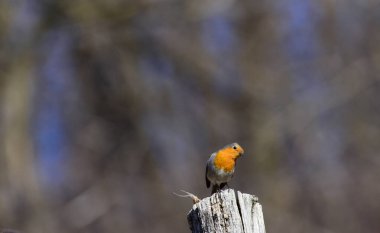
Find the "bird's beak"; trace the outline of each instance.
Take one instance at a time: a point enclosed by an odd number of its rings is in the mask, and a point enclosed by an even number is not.
[[[244,154],[244,150],[242,148],[239,154],[239,157],[243,155]]]

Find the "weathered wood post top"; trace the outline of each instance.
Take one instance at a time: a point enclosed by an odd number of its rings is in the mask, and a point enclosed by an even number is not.
[[[193,233],[225,233],[229,232],[238,233],[265,233],[265,228],[262,208],[258,201],[257,197],[249,194],[245,194],[238,191],[236,196],[234,189],[228,189],[216,193],[209,197],[204,198],[193,206],[187,217],[190,228]]]

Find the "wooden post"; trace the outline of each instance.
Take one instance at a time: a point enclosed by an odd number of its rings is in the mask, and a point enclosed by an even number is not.
[[[190,228],[193,233],[225,233],[229,232],[238,233],[265,233],[265,228],[263,215],[261,206],[258,202],[258,198],[249,194],[244,194],[238,191],[236,196],[234,190],[228,189],[208,197],[193,205],[192,209],[189,213],[187,217]]]

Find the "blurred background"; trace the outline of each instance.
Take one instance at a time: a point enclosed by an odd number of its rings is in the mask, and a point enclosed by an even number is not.
[[[210,154],[225,145],[237,141],[247,152],[238,162],[236,174],[229,186],[243,192],[257,195],[263,207],[267,232],[347,232],[380,232],[380,75],[380,1],[372,0],[351,1],[311,0],[264,1],[206,0],[179,1],[173,0],[108,0],[55,1],[51,0],[5,0],[0,3],[0,228],[16,229],[26,233],[109,232],[189,232],[186,216],[192,205],[191,200],[177,197],[171,193],[184,189],[202,197],[210,195],[204,180],[205,164]]]

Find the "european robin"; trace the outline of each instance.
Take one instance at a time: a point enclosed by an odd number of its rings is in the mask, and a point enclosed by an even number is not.
[[[212,184],[212,194],[220,190],[230,181],[233,176],[237,159],[241,156],[244,152],[243,148],[237,143],[233,143],[224,147],[216,152],[212,153],[208,161],[207,160],[206,172],[205,176],[207,189]]]

